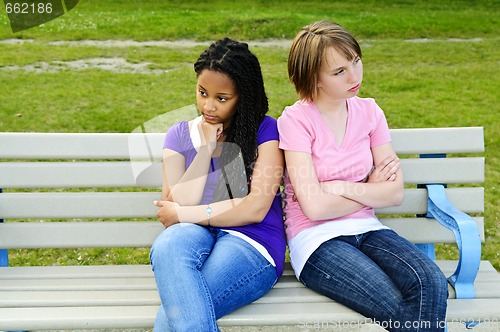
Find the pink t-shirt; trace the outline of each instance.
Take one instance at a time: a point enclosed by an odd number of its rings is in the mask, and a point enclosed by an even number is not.
[[[382,145],[391,141],[390,135],[386,119],[382,110],[372,98],[364,98],[354,97],[347,100],[348,114],[346,131],[342,142],[339,146],[333,133],[324,121],[317,107],[313,102],[303,101],[298,101],[293,105],[285,108],[278,120],[278,128],[280,136],[279,147],[284,150],[304,152],[311,154],[318,180],[322,182],[336,180],[355,182],[363,180],[369,173],[373,165],[373,159],[370,148]],[[370,207],[365,207],[351,214],[336,219],[311,222],[303,213],[298,202],[292,200],[294,192],[286,171],[284,178],[285,192],[286,235],[289,240],[305,229],[335,220],[375,218],[374,209]]]

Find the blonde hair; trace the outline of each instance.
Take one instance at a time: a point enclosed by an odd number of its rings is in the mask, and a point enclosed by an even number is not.
[[[317,94],[317,87],[318,75],[325,53],[328,48],[333,47],[340,53],[346,56],[347,59],[351,61],[357,57],[361,57],[361,49],[358,43],[351,33],[339,24],[323,20],[304,26],[295,37],[291,46],[288,59],[288,72],[290,81],[294,84],[295,88],[301,99],[314,100]]]

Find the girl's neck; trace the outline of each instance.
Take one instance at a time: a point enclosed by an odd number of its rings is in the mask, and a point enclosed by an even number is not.
[[[347,103],[346,99],[336,100],[331,100],[327,101],[323,99],[319,99],[314,101],[317,107],[320,112],[321,113],[332,116],[347,113]]]

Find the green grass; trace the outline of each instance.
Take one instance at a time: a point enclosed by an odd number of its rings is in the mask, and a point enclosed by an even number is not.
[[[187,39],[207,42],[226,35],[239,40],[267,40],[292,38],[301,26],[319,19],[331,19],[344,25],[357,36],[362,46],[365,71],[361,95],[375,98],[384,109],[391,128],[466,126],[481,126],[485,128],[486,161],[485,202],[486,242],[483,248],[483,258],[491,261],[500,271],[500,208],[499,122],[500,60],[499,1],[441,1],[376,1],[349,2],[331,1],[222,1],[210,2],[182,1],[82,0],[74,9],[65,15],[42,26],[12,34],[5,13],[0,8],[0,39],[23,39],[32,41],[22,44],[0,44],[0,131],[77,132],[128,132],[157,115],[194,103],[194,74],[191,65],[205,46],[180,48],[158,47],[112,47],[51,45],[50,41],[107,40],[174,40]],[[15,265],[46,264],[86,264],[147,262],[147,249],[125,250],[92,249],[60,251],[11,251],[11,263]],[[296,96],[287,78],[286,63],[288,49],[280,47],[251,47],[260,59],[270,104],[270,115],[277,117],[285,106],[295,102]],[[53,61],[71,61],[91,58],[122,58],[133,64],[149,62],[148,68],[164,70],[161,74],[117,73],[95,69],[30,72],[23,69],[5,70],[7,66],[36,65],[40,70],[46,62],[58,67]],[[438,258],[456,257],[456,249],[452,246],[439,246]],[[429,38],[429,42],[409,42],[418,38]],[[448,41],[459,37],[461,41]]]
[[[383,38],[387,39],[412,38],[466,38],[497,34],[498,14],[498,1],[484,0],[471,2],[467,0],[430,1],[394,0],[374,1],[311,1],[245,0],[236,2],[227,0],[222,1],[164,0],[81,0],[77,6],[65,15],[38,28],[15,34],[20,38],[55,39],[75,40],[86,39],[122,39],[149,40],[191,38],[199,40],[215,39],[226,35],[242,39],[292,38],[300,27],[315,20],[324,18],[340,22],[355,31],[359,38]],[[10,36],[7,18],[4,14],[0,19],[0,39]]]

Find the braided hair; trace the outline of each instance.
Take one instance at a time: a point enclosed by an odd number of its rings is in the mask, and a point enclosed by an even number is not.
[[[250,191],[250,185],[253,168],[257,155],[257,131],[268,110],[268,101],[265,91],[260,64],[257,58],[248,48],[247,44],[225,38],[215,42],[199,56],[194,65],[194,69],[198,77],[204,70],[210,70],[225,74],[232,79],[236,87],[238,98],[236,109],[229,126],[224,132],[226,138],[220,159],[219,183],[215,192],[214,201],[218,201],[230,198],[243,197]],[[244,169],[240,162],[235,162],[242,156]]]

